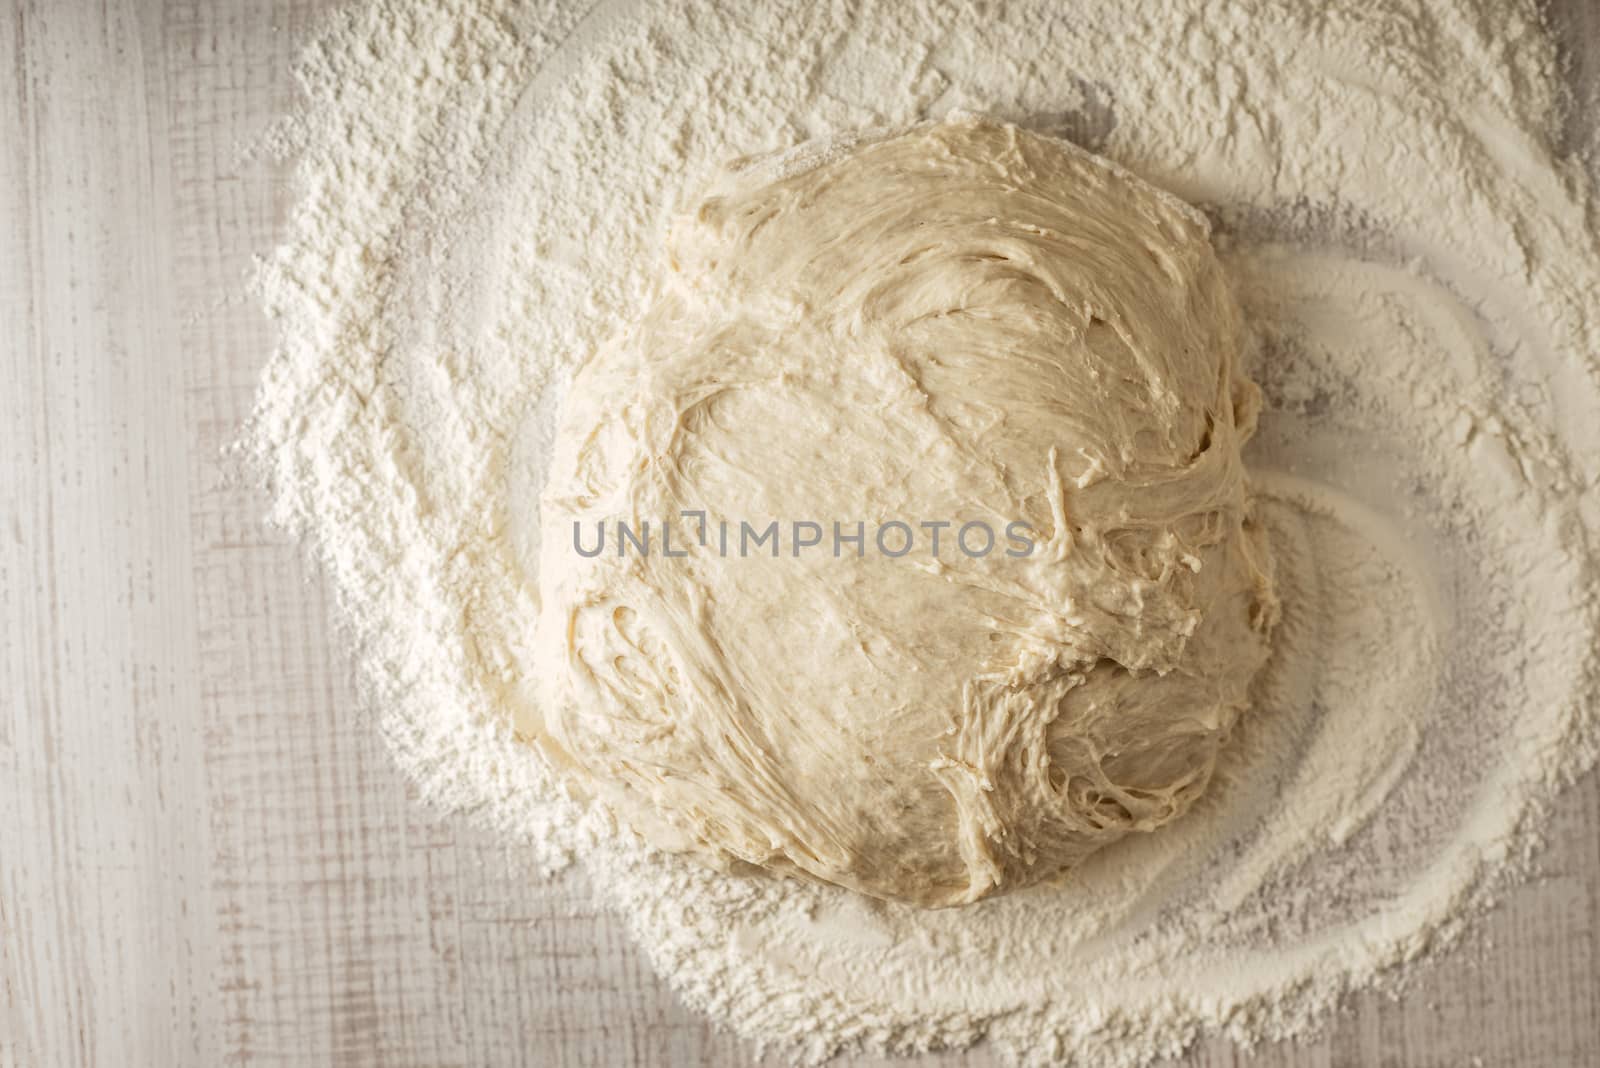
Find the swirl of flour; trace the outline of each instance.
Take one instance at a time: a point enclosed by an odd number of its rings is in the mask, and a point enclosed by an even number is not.
[[[582,370],[566,405],[544,500],[542,613],[536,652],[542,718],[524,724],[621,814],[657,841],[927,906],[965,903],[1059,873],[1110,841],[1168,823],[1202,793],[1259,666],[1275,610],[1262,531],[1251,517],[1238,450],[1254,429],[1260,394],[1239,372],[1240,320],[1198,212],[1068,143],[969,117],[861,141],[839,156],[772,180],[769,165],[736,165],[671,229],[660,285],[642,319]],[[686,514],[738,521],[737,552],[716,534],[678,553],[630,551],[619,531]],[[751,552],[747,532],[775,520],[779,537]],[[614,540],[591,557],[573,551],[610,528]],[[861,524],[866,544],[838,540]]]
[[[1246,1044],[1312,1033],[1352,991],[1416,982],[1510,896],[1522,910],[1562,907],[1564,880],[1516,890],[1551,831],[1559,866],[1572,858],[1573,824],[1554,821],[1564,786],[1600,760],[1600,258],[1591,180],[1574,157],[1583,109],[1563,109],[1559,57],[1532,0],[1332,0],[1311,6],[1252,0],[1195,10],[1186,0],[859,5],[658,0],[576,5],[497,0],[368,0],[333,19],[297,66],[308,99],[274,138],[299,156],[300,200],[260,274],[260,294],[281,331],[248,436],[282,525],[304,538],[327,574],[374,719],[422,798],[493,827],[540,869],[580,857],[590,884],[679,997],[754,1043],[799,1059],[991,1044],[1003,1063],[1134,1068],[1224,1034]],[[1204,792],[1181,821],[1089,855],[1070,875],[954,909],[906,907],[820,882],[727,873],[620,832],[607,807],[567,796],[572,767],[553,766],[536,693],[544,493],[556,423],[575,369],[640,314],[654,276],[662,212],[719,160],[856,130],[909,124],[976,108],[1081,143],[1207,210],[1219,256],[1248,328],[1242,365],[1265,399],[1245,456],[1282,603],[1271,652]],[[1470,1027],[1471,997],[1430,1024],[1442,1058],[1571,1062],[1570,1028],[1530,1052],[1527,1028]],[[606,1021],[611,1050],[665,1038],[650,993],[620,988],[632,1018]],[[848,153],[843,143],[758,167],[769,182]],[[457,970],[497,987],[506,973],[499,946]],[[1526,963],[1498,937],[1483,972]],[[519,984],[562,973],[553,957],[543,973],[518,950]]]

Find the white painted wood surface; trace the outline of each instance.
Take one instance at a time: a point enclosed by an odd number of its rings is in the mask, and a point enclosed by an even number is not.
[[[270,334],[240,286],[252,254],[270,247],[286,206],[285,176],[258,162],[241,162],[238,151],[293,101],[290,58],[322,5],[304,0],[14,0],[0,21],[0,1066],[747,1064],[750,1051],[678,1006],[609,916],[595,914],[576,880],[540,883],[484,834],[422,810],[354,710],[347,666],[330,639],[328,597],[292,547],[262,528],[263,498],[229,479],[218,453],[246,412]],[[1566,795],[1552,825],[1546,878],[1512,895],[1478,942],[1429,970],[1401,1002],[1362,997],[1318,1040],[1246,1054],[1213,1040],[1189,1058],[1194,1065],[1591,1065],[1600,1063],[1600,786],[1593,777]],[[1555,10],[1586,93],[1572,123],[1574,142],[1594,146],[1600,2],[1569,0]],[[983,1051],[917,1063],[991,1063]]]

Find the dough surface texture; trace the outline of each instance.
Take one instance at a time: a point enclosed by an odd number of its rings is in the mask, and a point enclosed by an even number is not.
[[[881,898],[932,907],[967,903],[1058,875],[1106,844],[1177,818],[1203,791],[1265,655],[1276,612],[1268,550],[1252,514],[1239,451],[1254,429],[1260,394],[1238,369],[1242,324],[1198,211],[1066,142],[966,117],[870,137],[804,161],[765,158],[734,163],[669,228],[659,279],[641,318],[584,366],[565,404],[543,500],[534,691],[518,727],[581,789],[652,841],[716,861],[827,881]],[[740,521],[758,531],[777,520],[780,548],[738,553]],[[970,556],[954,539],[969,522],[995,531],[993,551]],[[648,553],[619,541],[619,523],[637,529],[654,527]],[[816,523],[821,544],[800,548],[792,524]],[[866,538],[835,550],[833,523],[850,535],[861,522]],[[1029,553],[1003,535],[1010,523],[1027,523]],[[936,557],[926,524],[948,523]],[[733,532],[719,553],[719,521]]]

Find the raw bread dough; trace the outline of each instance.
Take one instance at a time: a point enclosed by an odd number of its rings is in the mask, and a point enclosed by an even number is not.
[[[658,285],[642,318],[581,371],[563,413],[543,507],[537,694],[519,728],[633,827],[661,844],[930,907],[964,903],[1058,874],[1108,842],[1173,820],[1202,792],[1265,651],[1276,611],[1267,550],[1243,481],[1239,446],[1253,431],[1259,392],[1237,369],[1242,326],[1199,213],[1094,155],[1008,125],[964,119],[861,139],[842,152],[735,163],[670,230]],[[781,554],[737,555],[738,522],[780,521]],[[873,532],[890,519],[911,526],[916,548],[897,558],[880,553]],[[976,520],[997,532],[997,548],[980,559],[953,544],[959,526]],[[826,532],[819,546],[794,554],[790,524],[813,521]],[[655,527],[650,555],[618,542],[618,521],[636,530]],[[865,546],[831,551],[834,521],[848,534],[864,521]],[[1029,556],[1000,532],[1018,520],[1032,526]],[[605,551],[587,559],[574,550],[574,524],[586,549],[606,530]],[[937,559],[923,523],[949,522]],[[718,519],[737,532],[726,556],[718,552]],[[659,543],[663,520],[673,527],[673,557]]]

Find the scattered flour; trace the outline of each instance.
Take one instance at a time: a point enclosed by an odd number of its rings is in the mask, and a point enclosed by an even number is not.
[[[399,759],[436,803],[489,820],[556,868],[578,855],[664,975],[687,1000],[761,1044],[803,1060],[850,1048],[909,1051],[989,1040],[1020,1063],[1143,1064],[1217,1030],[1246,1043],[1306,1032],[1350,989],[1404,977],[1405,964],[1452,941],[1502,887],[1528,873],[1545,811],[1558,788],[1594,763],[1599,742],[1600,254],[1586,176],[1555,149],[1564,118],[1553,54],[1531,3],[1185,2],[1052,4],[607,2],[582,12],[548,1],[378,0],[333,17],[302,58],[307,106],[273,132],[275,148],[298,158],[299,200],[284,244],[262,264],[259,290],[281,333],[245,443],[275,494],[275,519],[308,542],[331,578],[370,701]],[[1284,608],[1278,646],[1208,796],[1179,824],[1102,852],[1066,883],[930,914],[833,889],[719,875],[640,846],[599,811],[577,806],[510,731],[537,611],[538,497],[554,415],[572,371],[640,299],[664,212],[714,162],[862,127],[901,124],[960,108],[985,112],[1081,142],[1207,209],[1254,335],[1249,367],[1269,402],[1248,456],[1273,534]]]

